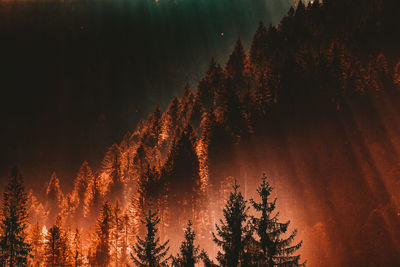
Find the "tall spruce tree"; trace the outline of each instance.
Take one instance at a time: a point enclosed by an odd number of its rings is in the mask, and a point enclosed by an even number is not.
[[[45,251],[45,256],[44,265],[50,267],[57,267],[72,266],[72,262],[71,253],[69,246],[68,237],[67,233],[62,229],[61,222],[61,217],[57,215],[56,222],[49,230],[46,236]]]
[[[282,238],[281,235],[286,233],[290,222],[282,223],[278,222],[278,217],[279,213],[273,214],[276,207],[276,198],[270,202],[270,196],[273,189],[266,180],[266,176],[264,175],[261,184],[257,187],[257,192],[262,201],[258,202],[252,199],[250,201],[255,210],[262,215],[258,218],[253,217],[253,223],[255,227],[255,231],[258,238],[258,255],[255,255],[262,266],[304,266],[304,264],[300,264],[299,261],[300,255],[292,256],[302,245],[302,241],[294,245],[291,245],[297,233],[296,229],[286,238]]]
[[[265,58],[265,52],[267,37],[267,29],[263,23],[264,22],[260,21],[259,24],[252,41],[249,53],[249,59],[256,72],[255,74],[256,74],[264,69],[263,68],[262,63]]]
[[[249,218],[247,203],[239,190],[239,186],[236,181],[233,187],[233,192],[231,192],[228,200],[223,210],[224,220],[220,220],[220,225],[216,225],[216,234],[213,233],[214,242],[223,250],[218,252],[217,259],[221,266],[231,267],[240,266],[246,266],[246,255],[245,248],[252,235],[252,229]]]
[[[103,267],[109,266],[110,262],[110,249],[111,245],[110,243],[112,224],[112,208],[109,202],[107,200],[103,206],[100,212],[99,218],[97,219],[96,234],[96,240],[95,253],[93,261],[94,261],[94,266],[105,266]]]
[[[199,261],[200,257],[199,250],[199,246],[195,246],[194,243],[195,238],[196,234],[195,233],[192,229],[192,223],[193,222],[189,221],[186,229],[185,230],[185,239],[181,244],[180,248],[180,252],[173,260],[173,265],[177,267],[194,267],[197,262]]]
[[[133,247],[133,253],[131,253],[131,257],[136,266],[143,267],[154,267],[167,266],[167,263],[170,257],[166,256],[168,252],[169,248],[168,246],[169,240],[165,242],[160,244],[160,239],[157,235],[158,230],[157,226],[160,221],[160,219],[156,213],[153,213],[149,208],[148,214],[143,222],[146,226],[147,232],[145,239],[141,239],[138,235],[136,244]]]
[[[4,193],[3,192],[2,211],[2,217],[0,225],[1,226],[2,234],[0,238],[1,254],[0,261],[3,266],[27,266],[27,257],[31,250],[30,246],[26,240],[26,232],[28,212],[27,211],[27,195],[24,188],[21,174],[16,167],[12,171],[8,184]]]

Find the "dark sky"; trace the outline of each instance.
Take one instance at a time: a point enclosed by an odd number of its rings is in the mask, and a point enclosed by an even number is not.
[[[1,115],[0,148],[0,183],[4,184],[13,165],[19,165],[29,186],[41,188],[54,169],[61,178],[63,184],[69,185],[83,160],[88,160],[93,167],[98,166],[108,146],[119,141],[127,131],[133,130],[138,120],[144,117],[159,102],[164,108],[172,96],[181,92],[187,82],[193,87],[206,69],[209,61],[214,56],[220,63],[224,63],[236,39],[240,36],[247,48],[260,19],[266,24],[275,23],[287,12],[290,0],[182,0],[178,1],[160,0],[158,4],[149,0],[111,1],[76,1],[65,3],[50,1],[36,1],[29,3],[0,3],[0,46],[2,53],[0,61]]]

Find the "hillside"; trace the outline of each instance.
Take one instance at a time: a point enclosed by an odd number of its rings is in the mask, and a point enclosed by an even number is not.
[[[301,2],[284,17],[278,26],[264,25],[261,21],[247,52],[239,39],[224,67],[212,59],[204,76],[193,90],[187,85],[182,95],[174,97],[165,111],[158,106],[117,144],[110,147],[99,170],[92,170],[85,161],[76,177],[73,192],[63,192],[56,175],[52,176],[44,197],[32,202],[32,223],[37,220],[49,226],[54,223],[56,214],[61,214],[66,225],[79,225],[88,237],[104,199],[113,202],[118,198],[123,212],[134,218],[130,236],[134,236],[140,230],[139,219],[143,217],[150,202],[160,210],[162,239],[179,240],[188,218],[192,219],[201,245],[214,257],[210,234],[220,214],[219,210],[233,177],[238,179],[248,199],[257,185],[262,172],[266,172],[275,187],[282,219],[291,219],[303,242],[302,258],[308,260],[308,266],[398,266],[400,262],[400,177],[399,154],[400,150],[399,105],[400,96],[399,25],[395,11],[400,10],[398,2],[386,0],[327,0],[322,3],[315,1],[306,5]],[[174,250],[179,243],[171,243]]]

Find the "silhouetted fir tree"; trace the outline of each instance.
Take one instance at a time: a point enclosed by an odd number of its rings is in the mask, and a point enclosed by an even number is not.
[[[137,189],[137,197],[133,201],[137,202],[135,203],[136,217],[139,218],[143,218],[147,212],[150,207],[151,203],[156,203],[162,191],[163,187],[162,183],[160,182],[159,175],[158,171],[153,167],[147,166],[146,170],[138,179],[137,184],[138,182]]]
[[[1,229],[0,244],[1,251],[0,258],[0,263],[5,266],[27,266],[27,257],[31,250],[31,248],[26,239],[26,231],[28,214],[27,207],[27,195],[24,188],[22,176],[17,168],[15,166],[12,171],[6,188],[3,194],[3,199],[1,205],[1,214],[2,216],[0,224]]]
[[[222,110],[222,122],[231,133],[234,140],[238,140],[241,136],[248,133],[248,123],[245,118],[243,112],[243,106],[241,102],[239,97],[233,87],[228,86],[227,91],[226,101],[224,106]],[[231,81],[229,84],[233,83]]]
[[[302,241],[294,245],[291,245],[297,233],[296,229],[286,238],[282,238],[281,236],[286,233],[290,222],[282,223],[278,222],[278,217],[279,213],[273,214],[276,207],[276,199],[270,201],[270,195],[273,189],[266,180],[266,176],[264,175],[261,184],[257,187],[257,192],[262,201],[258,202],[252,199],[250,201],[256,212],[261,213],[259,217],[253,217],[253,223],[255,228],[255,232],[259,240],[257,241],[258,253],[254,256],[258,259],[261,266],[305,266],[299,263],[300,255],[294,256],[292,255],[302,246]]]
[[[215,93],[215,89],[212,84],[216,82],[212,80],[214,75],[215,76],[217,69],[217,64],[214,58],[212,58],[209,64],[209,66],[206,75],[202,78],[198,84],[197,90],[196,92],[196,96],[200,103],[202,107],[206,110],[207,110],[212,107],[214,101]]]
[[[244,71],[246,56],[242,43],[240,39],[238,39],[235,44],[234,50],[232,52],[226,64],[225,68],[229,76],[235,79],[235,77],[240,78],[242,77]]]
[[[164,206],[171,207],[180,206],[180,209],[175,211],[169,215],[167,214],[159,214],[164,219],[166,215],[168,218],[168,224],[172,225],[169,229],[169,233],[174,231],[179,232],[184,226],[186,217],[191,215],[196,207],[196,202],[200,189],[199,160],[195,148],[195,143],[196,138],[192,128],[189,124],[175,139],[173,144],[169,152],[165,163],[161,171],[161,182],[165,187],[165,198],[161,199],[165,204]]]
[[[112,220],[113,222],[112,213],[112,208],[109,202],[107,200],[103,206],[98,217],[97,222],[96,229],[95,252],[93,261],[95,266],[105,266],[103,267],[109,266],[111,260],[110,256],[111,244],[111,240]]]
[[[195,246],[194,243],[196,235],[192,229],[192,223],[193,222],[189,221],[186,229],[185,230],[185,240],[181,242],[180,251],[177,256],[173,258],[173,266],[180,267],[194,267],[195,265],[199,260],[200,259],[199,246]]]
[[[207,152],[207,162],[209,178],[209,183],[212,185],[218,185],[218,179],[222,176],[226,176],[224,172],[229,170],[228,166],[231,166],[231,157],[233,154],[233,150],[232,145],[234,140],[227,130],[223,123],[219,122],[215,117],[213,112],[209,112],[207,118],[208,122],[204,125],[203,134],[202,132],[203,143],[205,144]]]
[[[145,238],[143,239],[138,236],[135,244],[133,247],[133,253],[131,253],[131,257],[135,265],[142,267],[154,267],[167,266],[168,259],[170,258],[166,256],[169,249],[168,245],[169,241],[160,244],[160,239],[157,235],[158,230],[157,227],[161,219],[157,216],[157,213],[153,213],[149,208],[148,214],[142,222],[146,227],[147,232]]]
[[[267,41],[267,29],[263,23],[264,22],[260,21],[257,29],[253,38],[249,52],[249,59],[251,64],[254,68],[256,72],[256,76],[258,73],[263,72],[265,67],[263,64],[265,61],[266,54],[265,56]]]
[[[176,193],[193,192],[198,184],[200,180],[199,173],[199,164],[197,155],[195,150],[194,143],[196,139],[195,132],[194,134],[193,129],[189,124],[185,129],[175,141],[168,155],[167,161],[165,165],[166,170],[168,178],[167,184],[172,185],[171,192]]]
[[[209,105],[204,106],[205,110],[209,110],[210,108],[214,109],[223,103],[222,98],[226,95],[225,91],[226,91],[225,85],[226,75],[220,64],[216,63],[214,59],[212,59],[208,70],[204,79],[206,81],[205,85],[208,89],[210,93],[209,96]]]
[[[296,10],[295,16],[298,17],[303,17],[305,15],[306,11],[306,7],[303,1],[301,0],[299,0],[297,5]]]
[[[29,266],[38,267],[42,265],[44,253],[44,237],[42,232],[42,228],[39,223],[40,222],[36,222],[32,227],[30,233],[29,243],[30,243],[32,249],[30,255],[31,256],[28,261]]]
[[[82,248],[81,233],[79,229],[80,228],[76,228],[73,234],[72,241],[72,249],[71,247],[72,255],[72,266],[76,267],[83,266],[83,259]]]
[[[228,75],[228,80],[230,81],[228,90],[232,90],[236,93],[240,93],[247,89],[247,86],[245,74],[246,55],[241,41],[239,38],[235,43],[235,47],[228,60],[225,68]]]
[[[213,232],[213,237],[214,241],[222,250],[218,252],[217,259],[221,266],[233,267],[236,266],[246,266],[246,255],[245,248],[249,241],[252,235],[252,231],[249,219],[247,203],[239,190],[239,185],[235,182],[233,188],[233,192],[231,192],[228,200],[223,210],[224,219],[220,219],[220,225],[216,225],[216,233]]]
[[[66,267],[72,266],[72,262],[71,253],[69,246],[68,235],[63,229],[61,225],[61,217],[57,215],[56,222],[48,231],[46,236],[44,260],[44,265],[50,267]]]

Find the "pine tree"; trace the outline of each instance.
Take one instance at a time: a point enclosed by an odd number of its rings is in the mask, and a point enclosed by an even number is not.
[[[290,222],[282,223],[278,223],[278,213],[274,215],[272,214],[276,206],[276,198],[272,201],[268,200],[273,189],[266,180],[266,176],[264,175],[261,185],[258,186],[257,191],[258,194],[261,199],[261,202],[257,202],[252,199],[250,201],[255,210],[262,215],[258,218],[254,218],[252,219],[255,226],[255,232],[259,239],[258,241],[259,255],[255,255],[261,262],[263,266],[302,266],[305,264],[300,264],[299,261],[300,256],[291,256],[301,247],[302,242],[296,244],[292,246],[291,245],[297,233],[296,229],[286,238],[281,238],[282,234],[286,233]]]
[[[235,140],[241,136],[247,133],[247,122],[244,116],[243,111],[242,104],[238,95],[235,92],[233,84],[232,87],[230,85],[229,88],[228,93],[225,100],[225,104],[222,113],[223,122],[232,135]]]
[[[180,247],[180,254],[177,255],[173,260],[173,265],[179,267],[194,267],[197,262],[199,261],[200,257],[199,250],[199,246],[195,246],[194,243],[195,238],[196,234],[193,232],[192,227],[192,223],[193,222],[189,221],[186,229],[185,230],[185,239],[182,243]]]
[[[260,72],[264,69],[263,62],[266,58],[265,57],[266,44],[267,36],[267,30],[264,24],[260,21],[257,29],[252,41],[251,47],[249,52],[249,56],[250,62],[255,68],[256,72]]]
[[[196,139],[195,134],[192,127],[189,124],[185,129],[175,141],[168,155],[167,161],[164,167],[168,173],[169,179],[172,179],[168,181],[174,188],[170,189],[175,193],[183,194],[183,192],[190,192],[189,195],[192,195],[193,190],[195,190],[196,185],[198,185],[200,179],[199,174],[199,161],[195,150],[194,143]]]
[[[218,252],[217,259],[221,266],[233,267],[238,266],[246,266],[245,256],[245,248],[252,234],[251,226],[249,220],[247,203],[239,190],[239,186],[236,181],[233,187],[233,192],[231,192],[228,200],[223,210],[224,220],[220,220],[220,225],[216,225],[216,234],[213,233],[214,242],[223,250]]]
[[[72,256],[73,266],[75,267],[82,266],[83,264],[82,244],[81,239],[81,234],[79,228],[76,228],[73,236],[72,245]]]
[[[234,49],[227,62],[226,66],[226,70],[228,74],[234,81],[239,81],[237,80],[243,78],[246,56],[242,43],[240,39],[238,39],[235,44],[235,45]]]
[[[231,163],[230,156],[233,155],[232,150],[233,139],[224,126],[224,123],[219,122],[215,116],[213,112],[209,112],[205,120],[202,135],[202,143],[206,146],[207,156],[206,158],[207,162],[208,178],[208,182],[212,185],[218,185],[219,177],[226,176],[224,172],[230,169]]]
[[[137,188],[137,197],[131,201],[135,202],[132,208],[136,211],[135,218],[141,218],[145,216],[149,208],[151,203],[156,203],[159,195],[162,189],[159,180],[159,175],[157,171],[154,167],[147,166],[145,173],[141,176],[139,178],[137,182],[138,183]]]
[[[169,223],[173,225],[169,230],[171,232],[173,231],[180,232],[186,222],[183,218],[192,215],[195,208],[195,201],[198,196],[200,190],[199,161],[194,145],[195,137],[192,127],[189,124],[186,128],[175,141],[169,152],[167,160],[162,170],[161,182],[166,185],[168,193],[166,196],[166,201],[168,201],[168,206],[171,207],[178,204],[181,208],[169,216]],[[164,219],[163,214],[159,215]]]
[[[29,261],[29,265],[34,267],[38,267],[42,265],[44,250],[44,237],[42,232],[42,228],[39,223],[40,222],[37,222],[32,226],[29,240],[32,248],[31,254],[31,257]]]
[[[22,177],[17,168],[15,167],[12,171],[8,184],[3,195],[3,199],[1,208],[2,210],[2,218],[0,223],[2,234],[0,237],[0,242],[1,250],[0,261],[3,266],[26,266],[27,262],[27,257],[31,250],[30,246],[26,240],[26,232],[28,212],[27,211],[27,195],[24,188]]]
[[[200,81],[197,88],[196,93],[196,97],[199,102],[204,109],[207,110],[212,107],[213,101],[214,103],[215,88],[213,88],[212,83],[213,83],[212,78],[217,72],[217,64],[214,59],[215,58],[212,58],[208,68],[206,76],[202,79]]]
[[[131,257],[133,261],[137,266],[142,267],[154,267],[167,266],[167,262],[170,258],[166,256],[169,249],[168,245],[169,241],[160,244],[160,239],[157,235],[158,230],[157,226],[161,219],[157,215],[157,213],[153,213],[150,208],[148,214],[143,222],[146,226],[147,232],[145,239],[141,239],[138,235],[137,241],[133,248],[133,253],[131,253]]]
[[[44,262],[45,266],[52,267],[61,267],[72,266],[71,252],[69,246],[67,233],[62,229],[61,222],[61,217],[57,215],[56,222],[49,230],[46,236],[45,251],[45,258]]]
[[[113,222],[112,213],[112,208],[110,204],[106,201],[103,206],[100,212],[99,218],[97,219],[96,232],[96,239],[94,259],[94,265],[97,266],[105,266],[103,267],[109,266],[110,262],[110,252],[111,246],[110,242],[111,236],[112,220]]]

